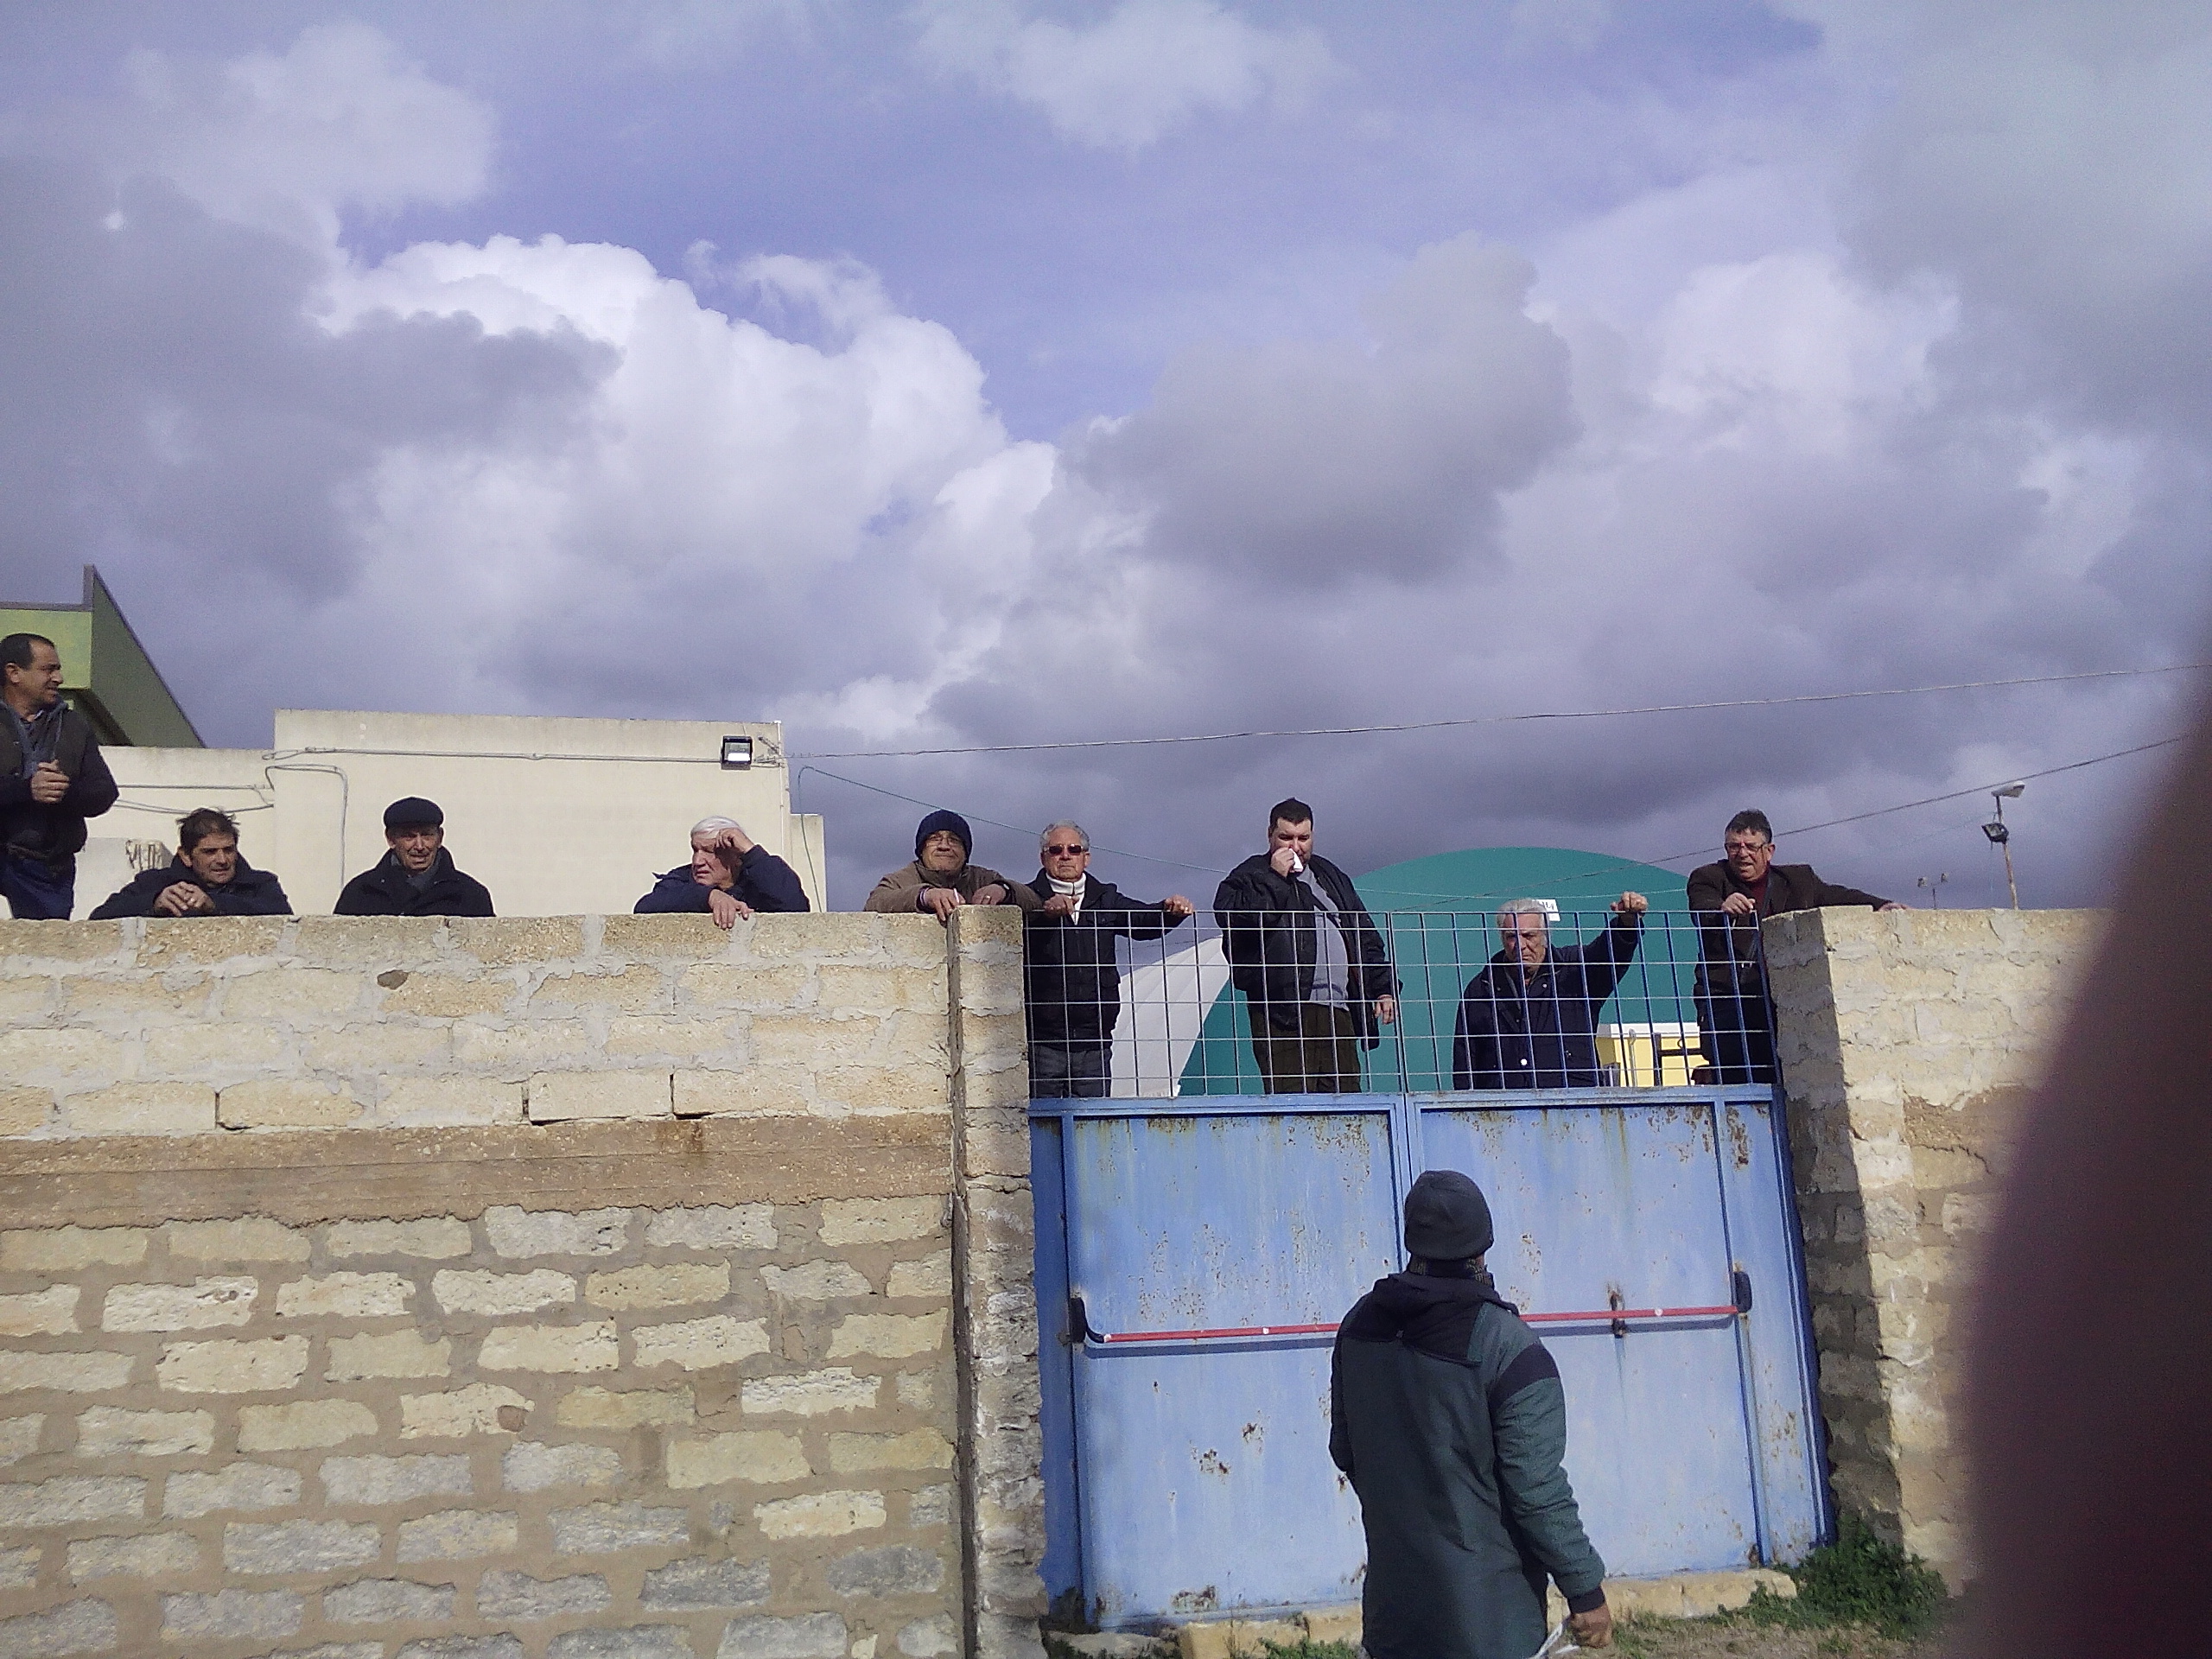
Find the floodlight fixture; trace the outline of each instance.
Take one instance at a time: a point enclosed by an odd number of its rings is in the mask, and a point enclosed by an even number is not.
[[[750,736],[724,735],[721,742],[721,766],[726,770],[750,770],[753,758],[753,740]]]

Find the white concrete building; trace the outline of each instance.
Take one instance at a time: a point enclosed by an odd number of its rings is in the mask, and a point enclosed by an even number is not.
[[[489,887],[502,916],[628,912],[658,873],[689,860],[688,828],[712,813],[736,818],[752,838],[791,863],[816,908],[822,908],[825,866],[820,816],[792,816],[780,724],[278,710],[269,751],[121,746],[104,750],[122,791],[116,808],[88,825],[92,837],[79,861],[77,915],[81,918],[135,873],[175,857],[176,819],[193,807],[218,806],[238,818],[245,858],[276,874],[300,913],[329,912],[345,881],[385,855],[382,812],[392,799],[419,794],[440,804],[454,861]],[[750,740],[750,765],[725,765],[725,741]]]

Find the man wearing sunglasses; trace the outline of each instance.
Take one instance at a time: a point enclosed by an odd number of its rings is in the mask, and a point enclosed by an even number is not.
[[[1026,990],[1033,1098],[1104,1097],[1110,1090],[1110,1042],[1120,1009],[1116,938],[1154,940],[1193,914],[1192,901],[1177,893],[1153,905],[1133,899],[1089,874],[1090,850],[1087,832],[1070,821],[1051,824],[1039,837],[1043,867],[1031,887],[1043,900],[1025,919]]]
[[[1771,823],[1762,810],[1747,810],[1733,816],[1724,832],[1724,860],[1694,869],[1687,879],[1688,903],[1699,919],[1702,959],[1695,985],[1702,1046],[1712,1075],[1699,1081],[1726,1084],[1775,1082],[1772,1018],[1760,947],[1760,923],[1766,916],[1827,907],[1864,907],[1891,912],[1906,906],[1867,893],[1823,880],[1810,866],[1777,865]]]

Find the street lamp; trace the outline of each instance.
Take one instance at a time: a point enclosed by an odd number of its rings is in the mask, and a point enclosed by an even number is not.
[[[1932,908],[1940,911],[1940,887],[1949,880],[1948,872],[1942,872],[1932,879],[1924,875],[1916,878],[1916,887],[1929,892]]]
[[[2010,847],[2010,831],[2003,818],[2003,802],[2008,798],[2017,799],[2024,793],[2024,783],[2017,782],[1992,791],[1995,807],[1995,819],[1981,827],[1990,843],[2002,849],[2012,907],[2017,911],[2019,907]]]

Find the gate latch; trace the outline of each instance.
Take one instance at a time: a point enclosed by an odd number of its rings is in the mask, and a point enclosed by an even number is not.
[[[1747,1271],[1739,1267],[1733,1269],[1732,1274],[1732,1294],[1735,1309],[1740,1314],[1751,1312],[1753,1306],[1753,1295],[1751,1278]]]

